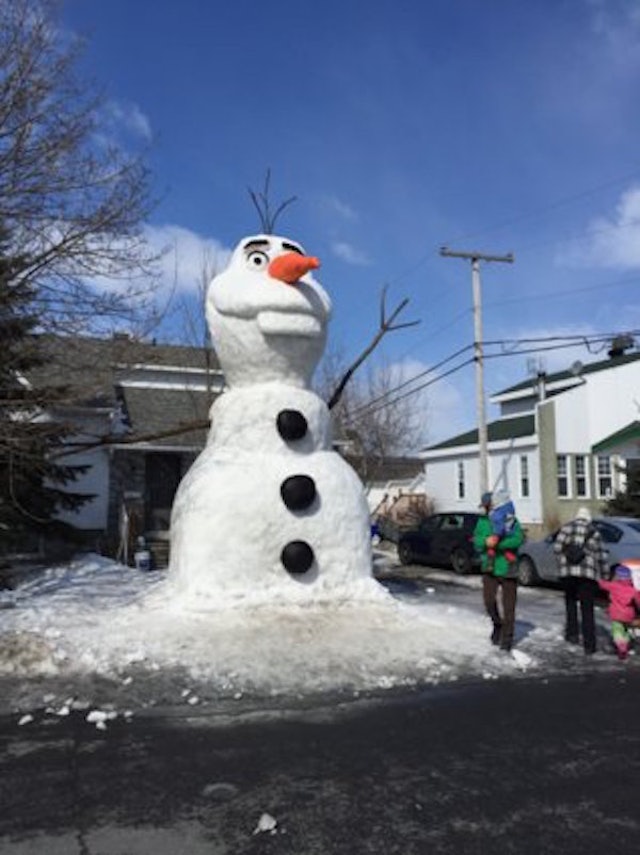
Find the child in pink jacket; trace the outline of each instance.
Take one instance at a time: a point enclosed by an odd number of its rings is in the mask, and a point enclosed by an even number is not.
[[[618,658],[624,661],[627,657],[631,638],[629,628],[637,619],[637,613],[636,609],[640,609],[640,592],[633,587],[630,568],[623,564],[619,564],[614,567],[611,581],[598,580],[599,587],[608,592],[610,601],[608,612],[611,622],[612,637],[617,650]]]

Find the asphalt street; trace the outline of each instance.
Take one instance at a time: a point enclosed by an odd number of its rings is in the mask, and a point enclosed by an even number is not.
[[[219,710],[201,709],[197,715],[168,709],[125,721],[118,719],[101,732],[79,712],[54,720],[41,711],[28,726],[18,727],[15,716],[2,719],[0,852],[57,855],[140,855],[147,853],[234,853],[295,853],[299,855],[381,853],[564,853],[635,852],[640,840],[640,756],[640,672],[636,668],[569,678],[511,680],[437,688],[332,706],[292,710],[248,709],[231,717]]]
[[[298,855],[476,853],[555,853],[587,855],[607,851],[640,852],[640,654],[621,664],[606,649],[606,624],[601,623],[603,649],[596,660],[567,653],[568,667],[500,679],[471,680],[355,698],[343,696],[278,700],[247,697],[233,703],[211,700],[196,707],[164,705],[155,686],[142,687],[158,704],[147,706],[140,695],[132,717],[109,720],[99,730],[81,709],[63,717],[45,708],[31,709],[32,720],[21,725],[16,711],[0,704],[0,855],[249,855],[253,853],[294,853]],[[385,583],[399,598],[420,600],[434,590],[447,602],[478,605],[479,579],[457,579],[444,571],[391,567]],[[529,627],[563,611],[560,591],[545,588],[522,591],[518,636],[526,640]],[[0,696],[17,692],[14,682],[0,681]]]

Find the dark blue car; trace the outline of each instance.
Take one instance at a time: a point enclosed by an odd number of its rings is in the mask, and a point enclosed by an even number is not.
[[[398,540],[398,557],[402,564],[420,563],[441,566],[452,567],[456,573],[466,574],[479,566],[479,558],[473,546],[473,534],[479,514],[467,512],[436,513],[426,518],[414,529],[401,533]]]

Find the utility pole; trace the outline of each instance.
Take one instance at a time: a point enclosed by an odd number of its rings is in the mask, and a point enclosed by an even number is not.
[[[481,494],[489,490],[488,461],[488,437],[486,415],[484,383],[483,346],[482,321],[480,268],[480,261],[491,262],[513,263],[514,257],[512,253],[502,256],[485,254],[477,252],[454,251],[443,245],[440,250],[440,256],[459,258],[471,261],[474,325],[474,359],[476,366],[476,396],[478,431],[479,457],[479,485]]]

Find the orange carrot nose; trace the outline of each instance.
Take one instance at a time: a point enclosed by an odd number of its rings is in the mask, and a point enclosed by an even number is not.
[[[309,256],[303,256],[296,252],[290,252],[276,257],[269,265],[268,270],[270,276],[289,284],[294,284],[304,275],[311,270],[319,267],[320,265],[318,258]]]

